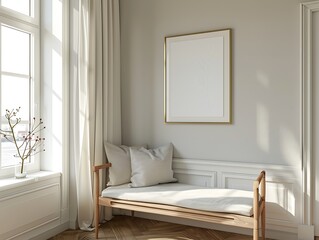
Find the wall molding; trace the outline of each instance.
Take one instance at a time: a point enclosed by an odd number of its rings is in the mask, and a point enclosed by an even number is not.
[[[302,135],[301,133],[302,139],[302,205],[303,211],[302,220],[302,224],[307,225],[314,225],[314,215],[313,211],[314,203],[314,180],[315,182],[313,151],[313,97],[312,88],[313,82],[312,75],[313,71],[312,54],[313,49],[312,42],[312,37],[313,33],[312,26],[313,25],[312,21],[313,13],[319,11],[319,0],[314,2],[301,3],[301,76],[302,90],[301,94],[302,98]]]
[[[49,230],[45,231],[43,231],[39,234],[32,238],[34,240],[39,240],[48,239],[55,236],[64,231],[68,229],[69,229],[69,222],[65,222],[65,223],[59,225]]]
[[[0,239],[30,239],[38,235],[46,232],[62,224],[61,219],[61,173],[41,173],[29,176],[25,183],[20,184],[17,186],[1,190],[0,195],[0,219],[2,223],[2,227],[0,231]],[[19,217],[15,216],[13,213],[19,213]]]

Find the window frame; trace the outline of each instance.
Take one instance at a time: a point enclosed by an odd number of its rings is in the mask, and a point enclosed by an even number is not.
[[[22,13],[18,12],[0,5],[0,15],[10,19],[14,19],[14,20],[33,25],[38,26],[36,27],[40,28],[40,0],[33,0],[33,6],[31,6],[31,8],[33,7],[33,10],[31,10],[31,16],[26,15]]]
[[[40,91],[41,87],[40,76],[40,43],[40,4],[39,0],[34,0],[34,16],[32,17],[19,13],[7,8],[0,6],[0,24],[9,26],[18,30],[24,32],[31,34],[31,40],[30,44],[31,48],[30,65],[31,86],[30,88],[31,92],[30,99],[30,112],[38,119],[40,116]],[[27,168],[28,172],[33,172],[40,171],[40,153],[34,156],[32,163],[28,164]],[[15,172],[15,166],[3,167],[0,166],[0,179],[2,178],[13,177]],[[1,109],[0,117],[3,115],[3,109]],[[1,73],[0,75],[0,82],[1,80]],[[1,57],[0,59],[0,65],[1,63]]]

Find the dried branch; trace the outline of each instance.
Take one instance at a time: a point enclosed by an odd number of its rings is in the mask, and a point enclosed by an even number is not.
[[[9,130],[0,130],[0,134],[15,145],[17,152],[14,156],[20,158],[21,162],[21,173],[23,173],[24,161],[30,157],[43,151],[46,151],[42,148],[45,138],[41,138],[38,134],[46,128],[43,126],[43,122],[41,117],[37,123],[36,118],[32,119],[31,127],[29,131],[23,138],[22,144],[18,145],[18,141],[15,132],[15,127],[21,122],[21,118],[18,118],[17,115],[21,108],[19,107],[18,109],[6,110],[5,118],[6,118],[9,126]]]

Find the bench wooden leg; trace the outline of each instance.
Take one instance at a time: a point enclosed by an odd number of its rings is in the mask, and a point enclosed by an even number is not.
[[[95,204],[95,221],[94,219],[95,225],[95,238],[98,239],[99,223],[99,205],[97,204]]]
[[[265,233],[266,221],[265,208],[264,208],[261,215],[261,226],[262,230],[261,228],[262,234],[262,239],[265,240]]]
[[[253,240],[259,240],[259,229],[260,225],[259,216],[257,213],[255,216],[254,214],[254,220],[253,235]]]
[[[253,232],[253,240],[258,240],[259,238],[259,230],[258,229],[254,229]]]

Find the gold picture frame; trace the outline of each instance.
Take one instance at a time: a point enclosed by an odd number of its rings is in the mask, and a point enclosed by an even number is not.
[[[165,79],[164,81],[165,97],[164,110],[166,123],[231,123],[231,29],[213,31],[182,35],[165,37],[164,56]]]

